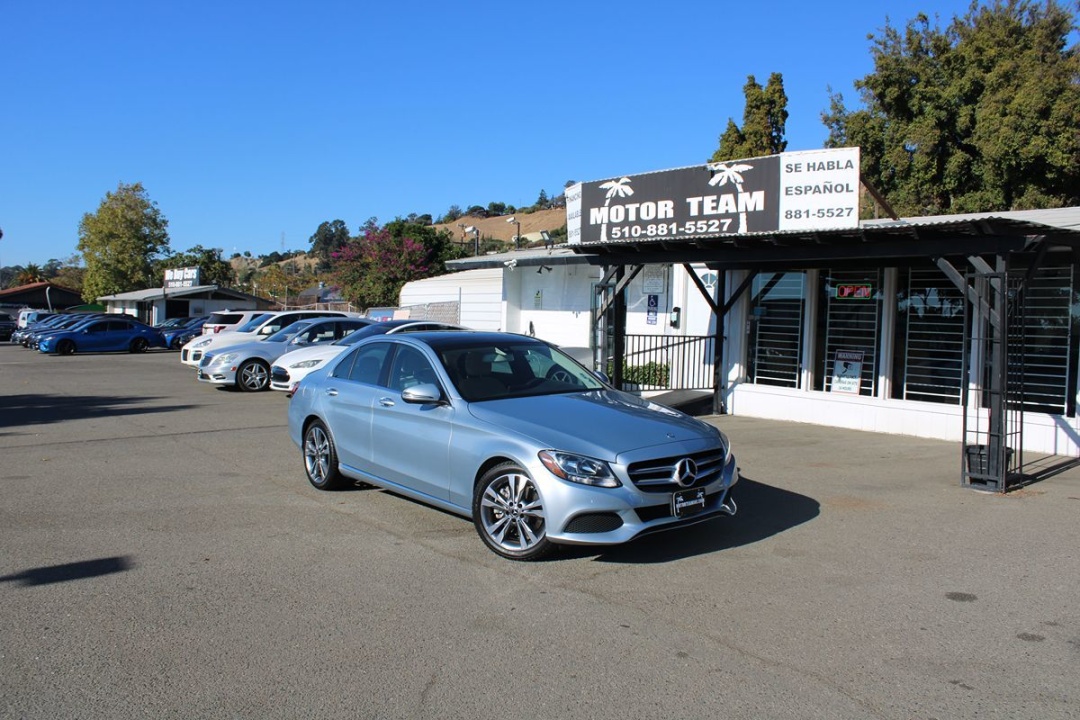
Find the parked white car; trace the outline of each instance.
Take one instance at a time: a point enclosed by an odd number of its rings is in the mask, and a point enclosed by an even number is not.
[[[235,330],[258,316],[272,314],[264,310],[223,310],[212,312],[202,328],[202,334],[218,334]]]
[[[273,334],[282,328],[299,320],[327,317],[361,317],[357,314],[335,311],[283,311],[285,312],[263,313],[253,318],[244,325],[234,331],[209,335],[201,335],[191,340],[181,348],[180,358],[182,363],[191,367],[198,367],[205,353],[214,350],[255,340],[261,340]]]
[[[303,348],[327,345],[373,323],[373,321],[359,318],[326,318],[298,321],[261,340],[251,341],[210,351],[204,354],[200,362],[198,376],[198,381],[221,386],[234,387],[242,391],[256,392],[268,389],[271,363],[288,352]]]
[[[332,343],[295,349],[279,357],[273,364],[270,370],[270,389],[294,393],[299,381],[309,373],[321,367],[360,340],[374,335],[429,330],[445,330],[466,329],[455,325],[433,321],[415,320],[390,320],[375,323],[352,333]]]

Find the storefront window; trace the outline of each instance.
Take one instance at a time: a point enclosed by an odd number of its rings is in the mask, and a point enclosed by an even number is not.
[[[796,388],[800,387],[803,327],[805,308],[805,272],[788,272],[784,273],[762,273],[754,278],[749,309],[749,351],[748,366],[750,383]]]
[[[823,270],[820,288],[815,355],[815,390],[866,396],[874,396],[876,391],[882,299],[882,270]]]
[[[892,396],[899,399],[952,404],[959,404],[962,396],[962,376],[964,345],[965,299],[949,278],[935,268],[917,269],[900,270],[897,297],[896,332],[894,342]]]
[[[1025,410],[1045,413],[1075,415],[1075,406],[1076,362],[1077,325],[1080,302],[1074,287],[1074,268],[1070,266],[1042,268],[1026,282],[1026,288],[1021,292],[1021,271],[1010,275],[1009,285],[1010,303],[1014,305],[1009,324],[1009,365],[1010,405],[1022,403]]]

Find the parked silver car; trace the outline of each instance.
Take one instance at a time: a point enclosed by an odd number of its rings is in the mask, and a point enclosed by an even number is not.
[[[263,340],[249,341],[205,353],[200,362],[197,377],[199,381],[216,385],[236,388],[242,391],[253,392],[268,390],[271,364],[282,355],[299,349],[331,343],[348,335],[356,330],[372,325],[373,321],[361,318],[325,318],[303,320],[287,325]]]
[[[616,390],[555,347],[534,338],[512,334],[459,331],[385,335],[368,338],[301,381],[289,405],[289,435],[301,449],[307,478],[316,488],[330,490],[361,480],[472,519],[481,538],[497,555],[528,561],[546,555],[555,544],[618,544],[649,532],[680,527],[737,511],[729,492],[739,476],[726,436],[711,425],[644,399]]]

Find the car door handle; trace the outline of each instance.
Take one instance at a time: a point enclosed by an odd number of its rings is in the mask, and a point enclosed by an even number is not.
[[[325,395],[332,397],[336,397],[338,394],[338,390],[335,388],[327,388],[325,391]]]
[[[395,404],[394,400],[390,397],[383,397],[379,399],[380,405],[384,407],[393,407]]]

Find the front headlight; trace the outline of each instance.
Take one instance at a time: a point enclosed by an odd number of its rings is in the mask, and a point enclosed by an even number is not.
[[[726,464],[729,459],[731,455],[731,445],[729,439],[724,432],[717,430],[723,447],[724,463]]]
[[[615,476],[606,462],[585,456],[552,450],[545,450],[538,453],[538,458],[550,472],[560,478],[568,481],[591,486],[611,488],[618,487],[622,484]]]
[[[311,359],[302,361],[289,365],[289,369],[304,369],[316,367],[324,361],[321,359]]]
[[[209,338],[204,339],[197,342],[191,347],[195,348],[199,348],[204,347],[212,342],[213,338],[209,336]]]
[[[214,356],[212,360],[211,364],[217,364],[224,365],[231,364],[237,360],[240,356],[240,353],[236,352],[229,352],[220,355]]]

